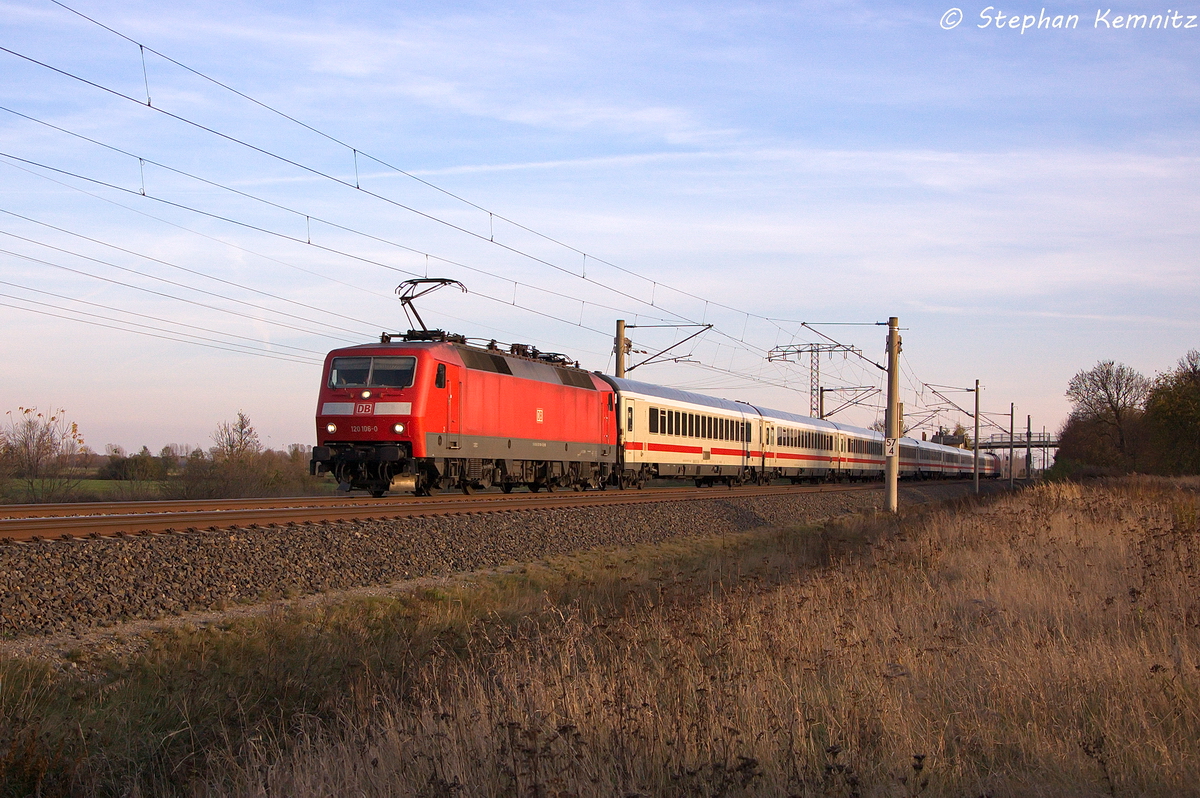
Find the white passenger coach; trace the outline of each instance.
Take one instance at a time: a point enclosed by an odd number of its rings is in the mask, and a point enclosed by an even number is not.
[[[883,434],[870,430],[632,380],[603,376],[619,394],[619,439],[623,454],[623,483],[637,486],[652,478],[693,479],[697,485],[720,483],[735,485],[750,481],[764,484],[778,477],[794,481],[862,480],[883,478],[885,463]],[[973,470],[973,454],[964,450],[903,437],[900,442],[900,476],[910,478],[969,476]],[[981,475],[991,476],[997,473],[993,455],[981,456]]]

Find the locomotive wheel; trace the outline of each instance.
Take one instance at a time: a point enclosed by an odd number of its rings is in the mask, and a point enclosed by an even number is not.
[[[531,482],[533,483],[528,483],[527,487],[531,493],[535,493],[539,492],[543,487],[541,483],[535,482]]]
[[[503,494],[510,494],[514,487],[514,483],[508,482],[506,481],[501,484],[500,488]]]
[[[464,495],[471,495],[477,492],[477,489],[475,485],[469,482],[464,481],[459,485]]]
[[[381,498],[385,495],[386,491],[381,489],[379,490],[371,490],[372,497],[377,498]]]

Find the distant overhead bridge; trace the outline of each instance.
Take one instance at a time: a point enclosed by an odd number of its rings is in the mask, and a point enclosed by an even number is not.
[[[988,438],[979,440],[979,450],[994,450],[1014,448],[1022,448],[1055,449],[1059,448],[1059,441],[1052,433],[1017,433],[1011,436],[1005,433],[991,434]]]

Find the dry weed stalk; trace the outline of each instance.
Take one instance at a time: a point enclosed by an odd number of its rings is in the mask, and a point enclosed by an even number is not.
[[[229,712],[227,744],[190,754],[176,768],[207,762],[190,783],[194,794],[260,796],[894,796],[1179,795],[1200,785],[1200,670],[1200,537],[1196,484],[1138,479],[1092,486],[1046,485],[996,500],[892,520],[857,520],[725,548],[706,562],[646,556],[583,555],[554,585],[520,574],[461,595],[433,593],[401,614],[375,603],[305,620],[301,637],[317,649],[300,674],[269,661],[294,693],[337,679],[331,661],[347,669],[348,684],[310,713],[293,713],[258,734],[253,718]],[[222,701],[216,688],[206,687],[190,701]],[[236,699],[267,706],[273,697],[244,694]]]
[[[841,556],[803,577],[762,589],[746,579],[696,601],[653,601],[607,614],[595,607],[553,606],[528,625],[463,657],[445,657],[423,668],[416,706],[382,697],[386,711],[373,714],[372,738],[344,734],[273,761],[281,779],[269,790],[247,769],[246,794],[487,795],[587,796],[634,795],[1176,795],[1200,782],[1200,679],[1192,655],[1198,640],[1200,584],[1195,496],[1164,483],[1133,481],[1100,486],[1046,485],[1002,500],[906,521],[863,553]]]

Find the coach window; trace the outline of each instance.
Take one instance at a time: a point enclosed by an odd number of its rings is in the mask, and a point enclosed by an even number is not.
[[[627,431],[631,433],[634,429],[634,408],[631,406],[627,406]]]
[[[446,384],[446,368],[445,364],[439,363],[437,367],[435,379],[435,386],[438,388],[445,388]]]
[[[648,427],[650,433],[658,433],[658,408],[649,408],[649,422]]]

